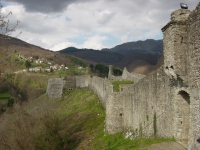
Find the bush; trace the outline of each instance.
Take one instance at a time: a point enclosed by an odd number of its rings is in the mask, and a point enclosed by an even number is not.
[[[14,99],[13,98],[9,98],[8,100],[7,107],[12,107],[14,103]]]

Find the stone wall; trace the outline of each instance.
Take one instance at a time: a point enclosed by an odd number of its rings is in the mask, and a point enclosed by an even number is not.
[[[129,89],[130,93],[124,92],[122,100],[124,100],[123,105],[124,114],[123,121],[124,133],[129,132],[134,137],[140,135],[140,136],[151,137],[155,136],[162,137],[177,137],[176,132],[176,127],[175,123],[177,119],[175,114],[177,110],[175,98],[178,93],[178,89],[176,88],[177,82],[169,78],[164,72],[163,66],[161,68],[147,76],[147,77],[142,79],[131,87]]]
[[[106,123],[105,121],[106,127],[105,125],[106,129],[105,130],[107,134],[111,134],[124,131],[123,130],[123,123],[122,125],[123,117],[123,101],[122,94],[117,92],[112,92],[114,93],[109,93],[108,96],[106,103]]]
[[[190,11],[185,9],[180,9],[173,12],[172,12],[171,16],[171,20],[167,25],[162,28],[163,34],[164,54],[164,62],[165,70],[171,72],[169,71],[173,71],[180,76],[185,76],[186,74],[186,60],[187,40],[187,19],[190,13]]]
[[[111,65],[109,65],[109,70],[108,79],[114,81],[126,80],[130,80],[134,82],[135,83],[136,83],[141,79],[145,77],[146,76],[141,74],[135,73],[131,73],[127,71],[126,67],[124,68],[122,76],[114,76],[113,73],[113,66]]]
[[[75,76],[67,76],[63,78],[64,82],[64,88],[63,88],[65,91],[72,90],[75,88],[76,88],[76,80]]]
[[[113,86],[109,80],[105,78],[105,79],[99,77],[93,76],[95,77],[85,76],[76,76],[76,86],[79,87],[88,87],[94,91],[98,96],[104,108],[106,108],[106,102],[108,93],[112,93],[113,91]]]
[[[80,87],[80,88],[84,87],[88,87],[90,82],[91,82],[91,77],[88,75],[84,75],[82,76],[76,76],[76,87]]]
[[[62,96],[63,90],[63,83],[64,83],[62,78],[52,78],[48,80],[48,84],[46,92],[48,95],[50,99],[54,99],[59,98]]]
[[[135,83],[136,83],[141,79],[145,77],[145,75],[134,73],[129,73],[126,68],[126,66],[123,71],[122,78],[122,80],[130,80],[134,82]]]
[[[182,9],[175,11],[171,14],[171,21],[165,26],[162,29],[164,36],[164,66],[153,72],[147,76],[129,73],[125,68],[121,77],[114,77],[112,74],[112,66],[110,66],[109,79],[114,80],[119,80],[126,79],[134,81],[134,85],[124,85],[120,86],[120,92],[113,92],[113,87],[110,80],[97,77],[83,76],[77,76],[75,81],[76,83],[76,87],[88,87],[94,91],[98,95],[103,106],[106,110],[106,133],[111,134],[123,131],[128,137],[133,138],[138,136],[151,137],[173,137],[186,143],[189,141],[189,147],[195,145],[200,147],[199,140],[200,142],[200,66],[200,3],[193,12]],[[60,79],[53,79],[49,81],[47,92],[51,98],[58,97],[62,94],[61,88],[62,84]]]
[[[191,12],[188,19],[188,29],[187,27],[188,33],[188,43],[187,58],[187,62],[188,80],[189,86],[191,99],[190,100],[190,115],[191,113],[190,120],[191,125],[190,128],[190,143],[197,140],[198,139],[200,139],[200,94],[200,66],[200,37],[200,4],[199,4],[194,11]]]
[[[122,76],[118,76],[110,75],[108,77],[109,80],[114,81],[121,81],[122,80]]]

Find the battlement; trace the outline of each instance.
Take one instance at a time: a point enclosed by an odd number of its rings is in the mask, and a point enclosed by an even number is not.
[[[113,87],[109,80],[97,77],[81,76],[76,77],[75,82],[76,87],[88,87],[94,91],[99,97],[102,104],[106,110],[106,120],[105,131],[109,134],[120,132],[127,133],[128,137],[133,138],[138,136],[147,137],[173,137],[189,145],[189,149],[200,148],[200,85],[200,14],[200,4],[191,12],[182,8],[171,13],[171,21],[162,28],[163,33],[164,53],[164,65],[152,73],[146,76],[129,73],[125,68],[121,77],[115,78],[112,74],[112,66],[110,66],[109,77],[112,80],[131,79],[135,85],[121,86],[121,90],[119,93],[113,92]],[[51,83],[48,87],[47,93],[54,97],[51,93]],[[53,83],[55,82],[50,80],[49,82]],[[71,86],[75,84],[67,84]],[[58,90],[57,85],[55,90]]]
[[[168,23],[161,29],[162,31],[163,32],[172,25],[176,24],[177,25],[186,25],[188,18],[189,14],[190,16],[191,11],[186,9],[180,9],[178,10],[177,10],[171,13],[171,21]]]
[[[181,9],[177,10],[171,13],[171,20],[174,21],[180,22],[183,21],[187,21],[188,17],[191,12],[190,10],[184,9]]]
[[[109,70],[108,79],[113,81],[122,80],[130,80],[134,82],[135,83],[136,83],[141,79],[145,77],[145,75],[140,74],[136,73],[132,73],[128,72],[128,69],[127,71],[126,66],[123,71],[122,76],[114,76],[113,73],[113,66],[111,65],[109,65]]]

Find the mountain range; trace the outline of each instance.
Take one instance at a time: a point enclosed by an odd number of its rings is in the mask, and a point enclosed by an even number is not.
[[[148,39],[144,41],[130,42],[121,44],[109,49],[105,48],[101,50],[87,49],[80,49],[73,47],[69,47],[59,51],[55,52],[33,45],[18,39],[10,37],[9,39],[2,39],[1,41],[3,44],[0,43],[0,51],[6,54],[5,57],[1,58],[1,64],[5,63],[9,67],[6,67],[7,70],[11,70],[15,69],[20,66],[19,62],[11,61],[14,53],[26,56],[26,57],[31,56],[39,56],[39,58],[43,58],[56,63],[61,64],[68,64],[73,65],[70,59],[65,55],[68,55],[79,58],[83,61],[91,64],[99,64],[99,63],[108,65],[112,65],[118,67],[122,69],[127,68],[129,72],[134,72],[143,74],[147,74],[154,70],[164,63],[162,62],[163,44],[163,40],[158,40]]]
[[[59,53],[64,54],[66,54],[78,57],[84,60],[95,63],[101,63],[109,65],[113,65],[118,67],[122,69],[125,67],[131,72],[135,72],[143,74],[147,74],[153,70],[155,70],[161,63],[162,65],[162,60],[158,61],[160,59],[162,59],[163,49],[163,40],[158,40],[148,39],[144,41],[130,42],[115,46],[115,47],[109,49],[107,48],[101,50],[85,49],[78,49],[74,47],[69,47],[59,51]]]

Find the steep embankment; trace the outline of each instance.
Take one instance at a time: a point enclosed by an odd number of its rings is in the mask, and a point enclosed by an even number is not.
[[[87,89],[78,89],[73,91],[65,93],[62,99],[53,100],[49,100],[47,96],[44,95],[32,101],[24,103],[21,106],[17,105],[2,115],[0,121],[0,149],[4,149],[8,148],[15,149],[40,149],[44,150],[55,149],[72,149],[90,146],[91,139],[96,136],[99,132],[103,132],[103,130],[105,115],[104,111],[100,104],[99,104],[97,96],[92,92]]]
[[[61,99],[51,100],[45,95],[42,96],[32,101],[22,103],[21,105],[15,104],[14,108],[9,110],[1,116],[0,121],[0,149],[25,149],[50,150],[48,149],[57,150],[68,150],[73,149],[98,150],[105,149],[109,150],[122,149],[137,149],[156,143],[166,141],[170,141],[173,139],[140,139],[134,140],[124,139],[122,133],[111,135],[104,135],[104,128],[105,112],[102,107],[98,99],[97,95],[85,87],[84,89],[75,89],[75,90],[66,92]]]

